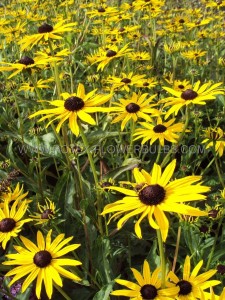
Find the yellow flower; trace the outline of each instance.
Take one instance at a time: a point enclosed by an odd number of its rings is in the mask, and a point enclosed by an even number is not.
[[[139,61],[150,60],[151,58],[149,53],[145,51],[136,51],[132,53],[130,53],[128,54],[128,58],[134,61]]]
[[[197,275],[199,271],[203,264],[203,260],[200,261],[195,267],[191,273],[191,269],[190,258],[191,257],[187,256],[184,264],[183,279],[179,279],[173,272],[169,272],[168,277],[175,285],[179,287],[179,291],[178,296],[175,297],[175,299],[180,300],[201,299],[205,299],[206,296],[207,298],[207,293],[204,292],[204,290],[209,288],[210,287],[220,284],[220,281],[216,280],[207,280],[210,278],[218,271],[216,270],[210,270],[201,274],[202,275]],[[173,286],[173,284],[168,284],[168,286]]]
[[[45,80],[41,79],[37,81],[36,86],[38,89],[49,88],[51,87],[46,83],[52,82],[55,80],[52,78],[50,78]],[[24,83],[20,86],[19,91],[28,91],[33,92],[35,91],[35,87],[34,87],[33,83]]]
[[[46,43],[45,42],[51,39],[58,40],[58,39],[62,39],[61,34],[68,31],[72,31],[74,26],[78,24],[76,23],[71,23],[63,24],[67,21],[66,20],[62,20],[57,23],[54,27],[52,25],[45,23],[38,27],[38,32],[37,34],[29,35],[26,36],[17,43],[21,45],[21,49],[22,51],[26,49],[31,48],[40,42]]]
[[[27,211],[28,205],[26,201],[22,201],[21,202],[19,198],[17,198],[10,208],[8,201],[4,201],[3,208],[0,208],[0,241],[2,244],[2,248],[5,249],[6,247],[7,242],[12,238],[10,237],[16,237],[20,231],[21,231],[24,224],[24,223],[29,222],[32,220],[30,219],[23,219],[23,217]]]
[[[146,88],[150,89],[156,86],[158,82],[157,83],[156,78],[152,77],[154,78],[146,78],[145,80],[145,78],[141,80],[138,83],[137,81],[136,87]],[[149,65],[148,67],[150,67]],[[147,67],[146,68],[147,70]]]
[[[32,201],[32,200],[25,199],[29,192],[23,193],[23,186],[20,187],[20,185],[18,182],[17,184],[14,190],[12,190],[9,186],[6,193],[1,193],[0,195],[0,199],[4,201],[5,202],[9,203],[16,200],[20,201],[22,200],[27,202],[25,203],[28,203]],[[0,206],[1,208],[4,207],[4,203],[0,203]]]
[[[38,201],[38,208],[40,213],[35,213],[35,215],[30,215],[31,219],[32,217],[34,221],[37,221],[36,225],[43,224],[56,217],[57,210],[55,205],[54,202],[53,202],[47,198],[45,201],[45,205],[40,205]]]
[[[159,103],[165,103],[164,108],[169,106],[173,106],[167,111],[165,119],[166,118],[173,113],[177,114],[180,109],[184,106],[187,106],[191,104],[205,105],[206,103],[205,101],[216,99],[216,95],[224,94],[224,90],[225,89],[221,88],[222,82],[211,85],[211,83],[204,83],[201,87],[200,85],[200,81],[197,81],[193,86],[192,88],[189,88],[183,91],[178,91],[174,89],[167,87],[163,87],[163,89],[173,95],[167,98],[160,100]]]
[[[32,118],[44,114],[47,116],[42,117],[39,121],[54,117],[46,126],[47,127],[56,120],[60,120],[56,128],[56,130],[58,133],[62,125],[69,118],[69,127],[73,133],[77,136],[79,135],[79,130],[78,119],[89,124],[94,125],[96,124],[95,120],[88,113],[103,112],[108,111],[108,108],[98,107],[100,105],[105,103],[111,98],[111,94],[105,95],[95,95],[96,89],[86,94],[85,95],[85,90],[84,85],[80,83],[78,86],[77,93],[70,94],[68,93],[64,93],[61,95],[64,100],[45,101],[56,108],[44,109],[32,114],[29,118]]]
[[[133,275],[137,282],[138,283],[134,283],[130,281],[121,279],[115,279],[115,282],[129,289],[116,290],[112,292],[111,295],[118,296],[124,296],[134,300],[145,300],[149,299],[154,300],[170,300],[174,299],[174,296],[178,293],[179,289],[178,287],[174,287],[164,288],[161,287],[162,281],[160,277],[160,268],[155,269],[151,274],[149,263],[145,259],[143,266],[143,275],[137,269],[131,268]]]
[[[157,95],[154,95],[146,99],[148,95],[147,93],[140,95],[133,93],[131,99],[121,99],[120,98],[119,103],[114,103],[114,106],[111,107],[111,111],[112,111],[119,115],[114,119],[113,119],[111,123],[115,123],[121,121],[122,121],[121,126],[121,130],[125,130],[124,129],[128,121],[132,119],[136,123],[139,117],[140,118],[147,120],[145,121],[151,121],[151,116],[150,118],[149,114],[154,115],[159,115],[160,112],[156,109],[152,107],[156,105],[155,104],[151,104],[152,99]]]
[[[150,145],[151,145],[158,139],[159,139],[160,145],[164,147],[164,141],[166,140],[172,143],[177,143],[179,136],[177,133],[181,133],[183,130],[184,125],[183,123],[179,123],[173,124],[174,123],[176,119],[174,118],[166,122],[162,121],[161,117],[157,117],[157,124],[150,123],[144,122],[140,122],[141,127],[143,128],[137,128],[134,134],[134,136],[138,136],[133,140],[136,140],[142,138],[142,140],[141,144],[143,144],[149,140],[150,140]]]
[[[113,46],[112,44],[107,46],[103,49],[104,48],[100,48],[98,53],[96,53],[93,57],[91,56],[87,56],[87,59],[93,63],[91,64],[99,63],[97,69],[97,71],[101,70],[102,71],[109,62],[114,59],[117,58],[124,56],[130,52],[132,50],[128,48],[129,44],[127,44],[120,49],[119,49],[117,45],[114,44]]]
[[[213,148],[216,153],[217,154],[221,157],[223,155],[225,147],[225,132],[219,127],[217,128],[209,128],[206,130],[205,131],[206,139],[203,140],[202,143],[207,143],[206,148],[206,149]]]
[[[52,230],[50,230],[47,235],[46,240],[40,231],[37,232],[37,245],[36,245],[28,239],[22,236],[20,238],[25,247],[15,246],[14,247],[17,252],[16,254],[9,254],[5,256],[13,260],[3,262],[4,265],[18,265],[4,276],[10,276],[15,275],[13,279],[10,281],[9,286],[11,285],[24,276],[28,275],[22,285],[22,293],[28,288],[33,281],[37,278],[36,287],[36,295],[39,300],[42,287],[42,282],[44,282],[47,295],[51,300],[53,289],[53,285],[54,283],[61,287],[63,286],[60,275],[76,281],[82,280],[78,276],[73,273],[66,270],[61,266],[76,266],[81,265],[81,262],[73,259],[61,258],[60,257],[78,248],[81,244],[74,244],[63,247],[71,241],[73,237],[65,238],[64,240],[65,234],[60,234],[51,242],[51,236]]]
[[[105,5],[101,5],[103,6],[100,6],[96,8],[95,9],[90,11],[86,13],[90,18],[98,17],[103,18],[116,15],[118,14],[118,11],[116,7],[109,7]],[[92,8],[93,9],[93,5]]]
[[[124,198],[111,204],[106,205],[102,213],[102,215],[115,212],[110,219],[117,217],[123,214],[126,214],[117,222],[117,228],[120,229],[127,220],[133,216],[141,214],[138,220],[135,224],[135,232],[138,237],[142,238],[140,223],[146,216],[151,227],[155,229],[160,229],[162,236],[164,242],[168,236],[169,222],[164,212],[174,212],[187,215],[196,216],[205,216],[207,213],[183,203],[184,202],[206,199],[206,196],[201,194],[210,190],[210,188],[206,186],[202,186],[201,183],[194,185],[192,184],[201,180],[201,176],[189,176],[169,182],[174,172],[176,164],[176,160],[173,160],[166,168],[163,173],[160,166],[155,163],[151,175],[144,170],[134,169],[133,173],[136,183],[130,183],[134,188],[134,190],[118,187],[109,187],[109,189],[117,191],[126,195]]]
[[[205,56],[207,52],[206,51],[198,50],[188,50],[190,51],[182,52],[181,51],[181,55],[186,58],[192,60],[196,60],[200,57]]]
[[[133,72],[131,72],[127,74],[123,72],[121,77],[111,76],[106,79],[106,82],[110,84],[111,85],[113,90],[115,89],[124,90],[127,92],[131,91],[130,90],[130,87],[135,86],[139,83],[139,86],[142,82],[141,80],[147,75],[134,75]]]
[[[1,62],[1,64],[6,65],[4,66],[0,66],[0,71],[11,71],[16,70],[7,78],[9,79],[21,72],[26,70],[29,71],[30,71],[36,67],[43,67],[47,65],[50,62],[51,58],[46,59],[42,59],[40,60],[36,58],[33,59],[33,58],[27,56],[23,56],[18,62],[14,63]]]

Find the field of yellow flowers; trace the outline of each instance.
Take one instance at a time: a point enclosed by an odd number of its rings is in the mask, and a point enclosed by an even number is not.
[[[5,0],[0,3],[0,230],[0,299],[37,300],[117,300],[225,300],[225,295],[225,104],[225,46],[225,1],[205,0],[77,0],[19,0]]]

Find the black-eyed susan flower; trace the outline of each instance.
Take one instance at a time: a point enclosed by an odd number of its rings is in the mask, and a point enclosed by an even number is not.
[[[191,269],[190,258],[188,255],[185,260],[183,271],[183,278],[179,279],[173,272],[169,272],[168,277],[172,283],[179,287],[179,294],[174,298],[178,300],[203,299],[208,299],[207,297],[207,293],[204,292],[204,290],[214,286],[220,284],[220,281],[216,280],[208,280],[218,271],[216,270],[210,270],[199,275],[198,276],[199,271],[203,264],[203,260],[200,261],[194,268],[191,273]],[[172,286],[172,284],[168,284],[168,286]]]
[[[92,64],[98,63],[97,71],[101,70],[102,71],[108,63],[114,59],[122,57],[126,55],[131,52],[131,49],[128,48],[129,44],[127,44],[121,48],[114,44],[113,45],[112,44],[110,45],[106,45],[104,48],[100,48],[98,52],[94,55],[94,60],[92,56],[87,56],[87,58],[90,62],[92,59]]]
[[[189,205],[183,204],[185,202],[206,199],[206,196],[202,194],[210,190],[210,188],[206,186],[202,186],[201,183],[193,184],[201,180],[201,176],[189,176],[169,182],[174,172],[176,164],[176,160],[173,160],[165,169],[162,173],[161,167],[155,163],[151,175],[144,170],[139,171],[139,168],[134,168],[133,173],[135,179],[135,183],[129,183],[133,186],[133,190],[125,188],[112,186],[109,189],[125,194],[125,198],[110,204],[106,205],[102,213],[102,215],[114,213],[110,219],[117,217],[123,214],[126,214],[117,222],[117,228],[120,229],[127,220],[132,217],[137,215],[141,215],[135,224],[135,232],[138,238],[142,238],[140,223],[146,216],[151,227],[155,229],[160,229],[164,242],[168,236],[169,223],[165,213],[166,212],[173,212],[193,216],[204,216],[208,214],[200,210]],[[142,188],[134,188],[137,186]]]
[[[36,283],[36,293],[38,300],[40,297],[42,287],[42,283],[44,283],[45,289],[48,297],[51,299],[53,291],[53,285],[56,284],[61,287],[63,284],[60,275],[75,281],[79,281],[81,280],[78,276],[62,267],[63,266],[76,266],[81,265],[81,262],[73,259],[61,258],[65,254],[78,248],[81,244],[73,244],[66,246],[72,239],[73,237],[65,238],[64,240],[65,234],[59,234],[52,242],[51,238],[52,230],[50,230],[45,239],[40,231],[37,232],[37,245],[28,239],[22,236],[20,238],[25,247],[17,246],[13,246],[17,252],[16,254],[10,254],[6,255],[10,260],[2,263],[6,265],[18,265],[4,276],[11,276],[15,275],[8,285],[10,286],[22,277],[27,276],[22,285],[22,293],[28,288],[33,281],[37,278]]]
[[[32,201],[25,198],[28,194],[28,192],[23,193],[23,184],[20,188],[20,183],[17,183],[16,187],[13,189],[9,187],[8,188],[6,193],[1,193],[0,195],[0,199],[4,201],[2,202],[7,202],[9,203],[16,200],[21,201],[26,201],[28,203]],[[3,207],[4,205],[4,203],[0,203],[0,207]]]
[[[131,281],[120,279],[115,279],[115,282],[121,285],[126,287],[127,289],[117,290],[112,292],[111,295],[118,296],[124,296],[134,300],[172,300],[177,294],[180,288],[173,286],[175,287],[170,287],[162,288],[162,281],[160,277],[160,268],[156,268],[153,272],[151,272],[149,264],[147,261],[144,261],[143,268],[143,273],[141,274],[137,269],[131,268],[133,274],[135,279],[136,279],[137,283]]]
[[[182,56],[190,60],[194,60],[194,61],[200,58],[201,57],[205,56],[207,52],[202,50],[187,50],[189,51],[181,52],[181,54]]]
[[[106,4],[100,5],[98,6],[100,7],[95,7],[94,10],[92,5],[92,10],[87,12],[86,14],[91,18],[100,17],[100,18],[104,18],[116,15],[118,14],[118,9],[116,7],[108,6]]]
[[[36,58],[34,58],[34,59],[28,56],[24,56],[17,62],[13,63],[1,62],[0,71],[15,71],[7,78],[9,79],[13,77],[19,73],[23,71],[29,71],[29,72],[35,69],[35,67],[43,68],[45,66],[50,62],[50,58],[46,59],[42,59],[40,60]]]
[[[120,90],[124,90],[127,92],[131,91],[130,90],[130,87],[134,86],[141,85],[142,81],[142,79],[147,75],[136,75],[132,73],[134,72],[131,72],[127,74],[126,73],[122,73],[122,76],[118,77],[114,76],[111,76],[106,79],[106,83],[108,83],[113,86],[112,87],[113,91],[115,88],[115,90],[119,89]]]
[[[30,215],[30,216],[33,220],[37,222],[36,225],[43,224],[55,218],[58,210],[55,205],[50,199],[47,198],[45,199],[45,203],[46,204],[42,205],[38,202],[38,207],[39,213],[35,213],[35,215]]]
[[[166,140],[172,143],[177,143],[179,136],[180,135],[176,133],[180,133],[183,131],[184,125],[183,123],[173,123],[177,120],[174,118],[166,122],[163,122],[161,117],[158,117],[157,120],[156,124],[152,123],[144,122],[140,122],[141,128],[137,128],[135,131],[134,136],[134,140],[140,139],[141,137],[142,141],[141,144],[147,143],[145,142],[150,141],[150,145],[151,145],[157,140],[159,140],[160,146],[164,146],[165,139]]]
[[[22,229],[24,223],[29,222],[32,220],[30,219],[23,219],[28,207],[28,205],[26,201],[21,201],[18,197],[17,201],[16,199],[10,208],[9,205],[8,200],[4,202],[3,208],[0,208],[0,241],[2,244],[2,248],[5,249],[6,247],[7,242],[12,238],[17,236]]]
[[[219,127],[215,128],[207,128],[209,129],[205,130],[205,134],[206,138],[202,141],[203,144],[206,143],[206,149],[213,148],[217,155],[222,156],[224,152],[225,146],[225,132]]]
[[[51,88],[50,87],[48,84],[50,82],[54,81],[53,77],[48,79],[41,79],[37,81],[36,86],[39,89]],[[27,82],[29,83],[24,83],[20,86],[19,91],[27,91],[34,92],[35,90],[35,88],[32,82]]]
[[[173,74],[169,74],[169,75],[165,77],[165,81],[169,83],[173,88],[175,90],[183,92],[185,90],[192,88],[192,86],[189,80],[174,80],[173,78]]]
[[[173,113],[177,114],[180,109],[184,106],[187,106],[191,104],[204,105],[207,103],[204,101],[212,100],[216,99],[216,95],[219,95],[224,94],[224,90],[221,86],[223,82],[221,82],[214,84],[208,83],[204,83],[201,87],[200,85],[200,81],[197,81],[193,86],[192,88],[189,88],[183,91],[178,91],[174,89],[167,87],[163,87],[163,89],[173,95],[167,98],[160,100],[160,103],[165,103],[164,108],[171,106],[171,108],[167,111],[166,116],[166,118]]]
[[[22,51],[26,49],[31,48],[35,45],[41,42],[45,43],[47,41],[52,39],[55,40],[62,39],[61,35],[65,32],[72,31],[74,26],[78,24],[76,23],[66,23],[65,25],[66,20],[62,20],[53,26],[51,24],[45,23],[44,23],[40,26],[39,26],[37,30],[38,32],[37,34],[29,35],[26,36],[19,41],[18,44],[21,45],[21,49]]]
[[[128,58],[133,61],[141,61],[150,60],[151,58],[150,54],[148,52],[144,51],[136,51],[128,54]]]
[[[112,112],[118,115],[117,117],[113,119],[111,123],[114,123],[122,121],[121,126],[121,130],[125,130],[124,129],[128,121],[132,119],[135,123],[140,118],[150,122],[152,120],[151,119],[150,115],[155,116],[155,115],[159,115],[160,113],[157,109],[153,108],[155,104],[150,102],[154,99],[156,95],[149,97],[147,93],[141,94],[139,94],[133,93],[131,98],[129,99],[120,99],[118,103],[117,102],[113,103],[115,105],[113,106],[112,107]]]
[[[45,126],[47,127],[56,120],[60,120],[56,128],[56,130],[58,133],[62,125],[69,118],[69,127],[73,133],[77,136],[79,135],[79,129],[78,120],[79,120],[95,126],[96,122],[88,113],[103,112],[108,111],[108,108],[98,107],[100,105],[105,103],[111,98],[111,94],[105,95],[100,95],[102,94],[95,95],[97,89],[85,94],[85,89],[83,84],[79,83],[76,93],[71,94],[67,93],[62,93],[61,95],[64,100],[45,101],[55,108],[44,109],[39,111],[32,114],[29,118],[32,118],[44,114],[45,116],[38,121],[42,121],[49,118],[54,118]]]
[[[145,78],[141,80],[138,83],[137,81],[136,87],[142,88],[146,88],[151,89],[156,86],[158,82],[157,82],[156,78],[152,77],[153,78]]]
[[[48,60],[50,57],[51,59],[49,62],[49,63],[54,62],[52,63],[61,61],[66,57],[67,57],[72,53],[67,48],[57,51],[57,47],[55,46],[51,47],[53,48],[52,51],[50,49],[46,49],[43,51],[37,51],[35,54],[38,60],[42,60],[44,59]]]

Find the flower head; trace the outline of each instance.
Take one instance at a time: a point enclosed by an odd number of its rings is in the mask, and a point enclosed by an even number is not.
[[[64,24],[66,20],[62,20],[53,26],[51,24],[45,23],[44,23],[37,28],[38,33],[37,34],[29,35],[25,36],[24,38],[20,40],[18,44],[21,45],[21,49],[22,51],[26,49],[31,48],[35,45],[41,42],[45,42],[51,39],[58,40],[58,39],[62,39],[61,35],[65,32],[70,31],[72,31],[74,26],[77,24],[75,23],[70,23]]]
[[[213,148],[216,153],[217,154],[221,157],[223,154],[225,147],[225,132],[219,127],[217,128],[207,128],[209,129],[205,130],[205,134],[206,138],[201,142],[203,143],[207,143],[206,148],[206,149]]]
[[[135,232],[138,237],[142,238],[140,223],[146,216],[151,227],[155,229],[160,229],[164,242],[168,236],[169,222],[164,212],[173,212],[193,216],[205,216],[207,213],[189,205],[183,204],[183,202],[198,200],[203,200],[207,197],[201,194],[211,190],[206,186],[202,186],[201,183],[193,184],[201,180],[201,176],[189,176],[169,182],[174,172],[176,164],[176,160],[173,160],[165,169],[163,173],[160,166],[155,163],[151,175],[144,170],[134,169],[133,173],[136,183],[130,183],[134,190],[113,186],[108,189],[117,191],[126,195],[124,198],[111,204],[106,205],[102,213],[102,215],[115,212],[110,219],[117,217],[123,214],[126,214],[117,222],[117,227],[119,230],[128,219],[136,215],[141,215],[135,225]],[[138,186],[139,188],[134,188]]]
[[[23,186],[20,187],[20,185],[18,182],[14,190],[9,187],[8,188],[7,192],[3,193],[1,193],[0,198],[2,200],[9,203],[16,200],[21,201],[26,201],[26,203],[28,203],[32,201],[25,198],[28,194],[28,192],[24,193],[23,192]],[[4,207],[4,203],[0,203],[0,207],[2,208]]]
[[[39,213],[35,213],[35,215],[30,215],[30,217],[37,221],[36,225],[41,224],[43,224],[56,217],[57,210],[55,204],[51,200],[47,198],[45,201],[45,205],[40,205],[38,201],[38,205]]]
[[[98,52],[94,56],[94,60],[92,56],[88,56],[87,58],[92,64],[99,63],[97,69],[97,71],[101,70],[102,71],[108,63],[114,59],[125,56],[126,55],[129,53],[130,53],[131,49],[128,48],[129,44],[127,44],[120,49],[119,48],[117,45],[108,45],[104,48],[100,48]]]
[[[187,106],[191,104],[205,105],[206,103],[205,101],[216,99],[216,95],[224,94],[224,90],[225,89],[221,88],[222,82],[211,85],[211,83],[206,83],[201,86],[200,85],[200,81],[197,81],[193,86],[192,88],[189,88],[183,91],[178,91],[174,89],[168,87],[164,87],[162,88],[174,96],[172,96],[161,100],[160,103],[165,103],[164,108],[168,107],[169,106],[173,106],[167,111],[166,116],[166,118],[173,113],[177,114],[180,109],[184,106]]]
[[[220,284],[220,281],[216,280],[207,280],[210,278],[218,271],[216,270],[210,270],[201,274],[202,275],[197,275],[199,271],[203,264],[203,260],[200,261],[194,268],[192,272],[191,271],[190,257],[188,255],[185,260],[184,266],[183,277],[184,278],[180,279],[172,272],[173,271],[169,272],[168,277],[170,281],[174,283],[167,286],[171,286],[175,285],[179,287],[179,291],[178,296],[175,297],[175,299],[180,300],[201,299],[205,299],[205,295],[206,297],[208,295],[204,293],[204,290],[209,288],[210,287]]]
[[[66,270],[61,266],[76,266],[81,265],[81,262],[73,259],[62,258],[60,257],[78,248],[81,244],[74,244],[63,247],[72,240],[72,237],[64,239],[65,235],[63,234],[58,235],[52,242],[51,239],[52,230],[50,230],[47,235],[46,240],[40,231],[37,232],[37,245],[32,242],[28,239],[22,236],[20,238],[25,247],[17,246],[13,246],[17,252],[16,254],[11,254],[5,255],[12,260],[3,262],[6,265],[18,265],[4,276],[10,276],[15,275],[8,285],[11,285],[22,277],[27,276],[22,285],[22,294],[37,277],[36,288],[36,294],[39,300],[43,281],[44,283],[47,295],[51,299],[53,291],[53,285],[54,283],[61,287],[62,287],[62,281],[60,274],[75,281],[80,281],[79,277],[73,273]]]
[[[143,275],[137,269],[131,268],[132,271],[137,283],[134,283],[130,281],[121,279],[116,279],[115,282],[126,287],[127,289],[117,290],[112,292],[111,294],[117,296],[124,296],[134,300],[170,300],[174,299],[174,297],[178,292],[179,289],[177,287],[161,288],[162,281],[160,277],[160,267],[151,272],[150,267],[147,261],[144,261],[143,270]]]
[[[122,121],[121,126],[121,130],[125,130],[124,129],[128,121],[132,119],[135,123],[140,118],[145,119],[145,120],[150,122],[152,118],[148,115],[159,115],[160,113],[157,109],[153,108],[156,105],[152,103],[151,102],[156,95],[147,98],[148,94],[147,93],[143,94],[139,94],[133,93],[131,98],[129,99],[121,99],[120,98],[119,103],[114,103],[114,107],[113,105],[112,108],[113,113],[115,112],[118,116],[112,120],[112,124],[117,122]]]
[[[134,136],[136,136],[134,140],[136,140],[142,138],[142,142],[141,143],[143,144],[149,140],[150,140],[150,145],[151,145],[158,139],[159,139],[160,145],[164,147],[164,141],[166,140],[172,143],[177,143],[179,136],[177,133],[181,133],[183,130],[184,124],[182,123],[178,123],[174,124],[175,120],[175,118],[165,122],[162,121],[161,117],[157,117],[157,124],[150,123],[144,122],[140,122],[141,127],[143,128],[137,128],[134,134]]]
[[[18,198],[17,198],[10,208],[8,201],[4,202],[3,208],[0,208],[0,241],[2,244],[2,248],[5,249],[7,243],[12,237],[16,237],[20,231],[21,231],[24,224],[24,223],[29,222],[32,220],[30,219],[23,219],[28,207],[27,201],[22,201]]]
[[[100,105],[105,103],[111,98],[111,94],[105,95],[95,95],[96,89],[86,94],[85,89],[83,84],[79,84],[78,87],[77,92],[72,94],[67,93],[63,93],[62,96],[64,100],[60,100],[46,101],[55,108],[44,109],[32,114],[29,118],[35,117],[39,115],[46,114],[39,121],[54,117],[47,125],[47,127],[56,120],[61,119],[56,128],[56,130],[58,133],[62,125],[69,118],[69,126],[72,132],[77,136],[79,135],[79,130],[78,119],[89,124],[94,125],[96,124],[95,120],[88,113],[103,112],[108,111],[108,108],[98,107]]]
[[[0,71],[15,71],[7,78],[9,79],[13,77],[19,73],[23,71],[27,71],[29,72],[33,70],[37,67],[43,67],[47,65],[51,59],[50,58],[44,59],[39,60],[41,59],[34,58],[34,59],[28,56],[24,56],[19,59],[18,62],[12,63],[5,62],[1,62],[2,66],[0,66]]]

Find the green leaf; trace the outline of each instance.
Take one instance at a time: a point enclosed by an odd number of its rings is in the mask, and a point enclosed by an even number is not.
[[[104,179],[110,178],[114,179],[121,175],[121,174],[125,172],[133,169],[138,166],[141,162],[142,161],[135,158],[131,158],[126,160],[125,160],[122,167],[117,168],[107,173],[104,177]]]
[[[107,284],[108,285],[103,286],[101,290],[95,294],[94,298],[92,299],[95,300],[108,300],[109,298],[110,293],[112,290],[114,283],[114,281],[112,281]]]

